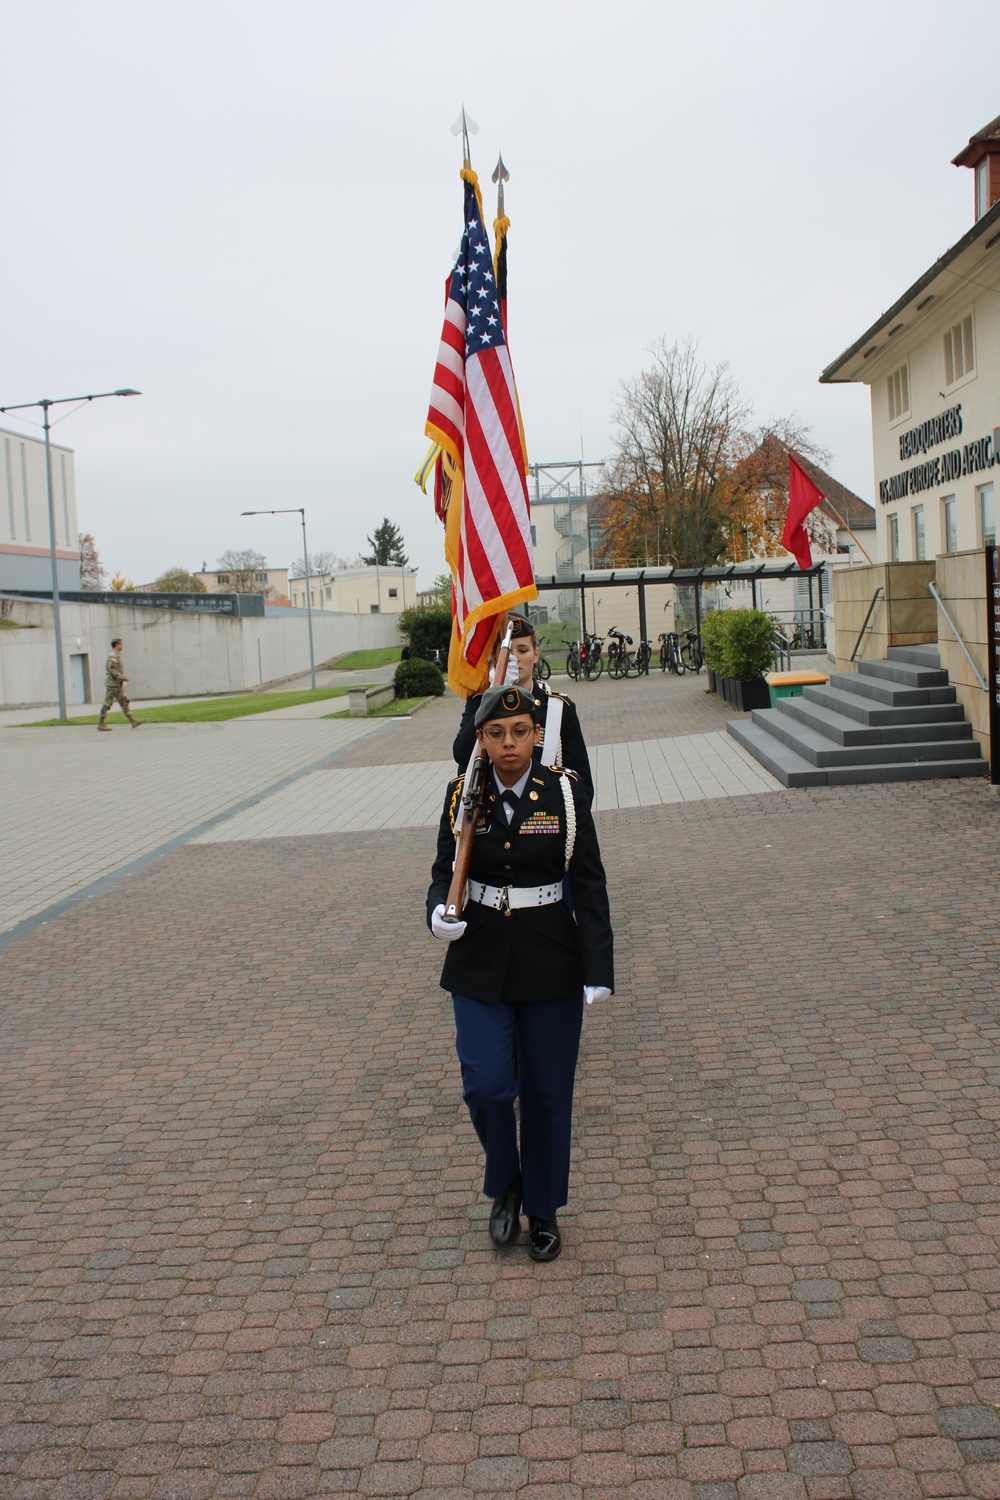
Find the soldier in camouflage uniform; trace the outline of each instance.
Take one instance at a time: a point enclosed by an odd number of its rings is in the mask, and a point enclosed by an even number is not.
[[[99,716],[98,730],[110,732],[111,728],[105,721],[108,713],[117,700],[133,728],[140,726],[142,722],[132,715],[128,698],[124,690],[124,685],[129,679],[125,676],[121,659],[122,642],[120,638],[116,638],[111,641],[112,649],[106,663],[106,696]]]

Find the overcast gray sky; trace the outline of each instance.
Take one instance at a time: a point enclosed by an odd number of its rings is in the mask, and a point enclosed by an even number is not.
[[[258,546],[276,566],[296,557],[297,517],[240,519],[246,507],[306,505],[312,546],[354,556],[384,514],[398,523],[425,585],[443,566],[441,531],[411,478],[426,449],[423,426],[440,329],[444,280],[461,232],[460,148],[449,132],[463,99],[481,129],[472,146],[491,222],[497,148],[509,167],[511,349],[532,460],[606,457],[617,381],[637,374],[653,339],[695,336],[707,361],[726,361],[761,418],[794,412],[832,454],[835,476],[872,499],[867,391],[818,386],[817,374],[972,223],[972,175],[949,164],[972,133],[1000,112],[996,0],[837,0],[837,4],[554,0],[485,5],[327,0],[52,0],[43,7],[0,0],[0,289],[0,403],[135,385],[143,399],[94,404],[55,430],[75,450],[80,529],[94,532],[104,565],[146,582],[171,564],[197,568],[231,546]]]

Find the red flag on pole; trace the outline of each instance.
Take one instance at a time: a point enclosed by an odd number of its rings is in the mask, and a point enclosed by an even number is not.
[[[822,492],[803,470],[793,457],[789,454],[789,508],[781,543],[794,555],[801,569],[807,569],[813,566],[809,539],[803,524],[805,519],[825,498]]]

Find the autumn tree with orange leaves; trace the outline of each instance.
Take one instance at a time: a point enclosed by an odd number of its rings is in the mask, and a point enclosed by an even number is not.
[[[787,418],[762,426],[751,424],[751,409],[723,363],[712,368],[698,360],[696,343],[691,339],[668,346],[663,338],[650,348],[651,363],[636,379],[622,382],[613,420],[617,429],[615,451],[605,468],[603,492],[594,505],[594,520],[601,537],[595,556],[595,566],[667,565],[697,567],[752,557],[786,555],[780,541],[786,515],[789,450],[816,460],[826,457],[809,440],[807,430]],[[823,516],[814,511],[816,541],[825,541]]]

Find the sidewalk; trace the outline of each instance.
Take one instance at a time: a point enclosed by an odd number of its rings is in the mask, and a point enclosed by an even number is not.
[[[597,814],[617,930],[617,994],[586,1014],[563,1256],[547,1267],[488,1245],[479,1152],[463,1107],[448,1000],[436,983],[442,954],[423,924],[432,832],[411,826],[185,843],[3,949],[0,1192],[4,1310],[0,1324],[0,1491],[7,1500],[301,1500],[345,1494],[447,1500],[951,1500],[1000,1496],[1000,1044],[994,924],[983,906],[983,871],[994,869],[999,808],[978,780],[793,792],[779,789],[610,808]],[[304,771],[296,787],[353,770],[361,787],[405,786],[411,767],[446,762],[457,706],[445,700],[404,723],[246,721],[82,738],[117,758],[91,763],[68,731],[0,731],[5,770],[13,738],[35,746],[33,776],[67,810],[82,776],[132,852],[127,785],[183,823],[196,793],[222,813],[244,782]],[[692,679],[575,688],[589,744],[634,759],[651,744],[714,743],[727,713]],[[326,769],[308,769],[318,736],[354,731]],[[36,835],[28,822],[5,863],[18,871]]]

